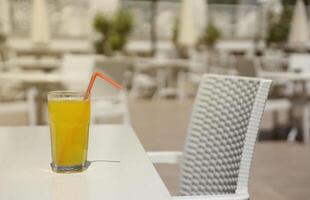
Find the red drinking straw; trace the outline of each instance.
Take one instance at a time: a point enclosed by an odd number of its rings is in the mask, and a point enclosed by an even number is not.
[[[99,77],[111,84],[112,86],[118,89],[122,89],[122,86],[113,80],[102,73],[98,72],[95,72],[93,73],[88,86],[86,93],[84,97],[84,99],[88,99],[92,89],[94,83],[97,77]]]

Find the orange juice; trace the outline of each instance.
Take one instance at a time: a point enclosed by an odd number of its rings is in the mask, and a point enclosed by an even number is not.
[[[59,99],[49,99],[48,104],[49,120],[51,136],[52,153],[53,167],[65,171],[81,171],[85,165],[87,157],[88,139],[88,135],[90,112],[90,104],[89,100],[77,99]]]

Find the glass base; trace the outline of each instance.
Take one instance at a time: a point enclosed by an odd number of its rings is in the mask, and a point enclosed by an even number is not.
[[[86,161],[88,162],[84,162],[86,163],[82,165],[66,166],[58,166],[53,163],[50,164],[53,171],[57,173],[76,173],[81,172],[87,169],[90,164],[90,162]]]

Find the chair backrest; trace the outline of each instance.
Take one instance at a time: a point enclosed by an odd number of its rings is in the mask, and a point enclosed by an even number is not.
[[[65,85],[68,90],[80,90],[85,91],[90,78],[92,73],[94,69],[95,63],[96,60],[94,55],[76,54],[66,54],[63,59],[61,69],[61,74],[64,78],[66,80],[66,84]]]
[[[241,57],[236,59],[236,70],[237,70],[239,75],[242,76],[253,77],[257,77],[260,69],[259,63],[257,59],[248,57]]]
[[[251,161],[257,134],[264,107],[270,86],[271,81],[261,79],[232,76],[208,75],[204,75],[203,79],[200,85],[193,109],[190,125],[181,166],[179,191],[180,195],[190,196],[199,195],[233,194],[239,192],[247,192],[248,181]]]
[[[310,55],[306,54],[291,54],[289,58],[289,70],[291,71],[306,72],[310,72]]]
[[[195,51],[191,53],[190,59],[190,63],[189,68],[191,72],[204,73],[207,71],[208,67],[208,54],[205,52],[200,53]]]
[[[128,58],[124,57],[119,57],[111,58],[107,57],[102,60],[102,61],[98,62],[98,66],[95,67],[96,71],[102,72],[106,75],[119,83],[125,88],[129,81],[128,78],[127,74],[128,74],[131,67],[131,62]],[[109,84],[103,83],[99,83],[94,85],[93,90],[93,95],[98,96],[109,96],[114,95],[119,93],[120,92],[113,87],[112,88]]]

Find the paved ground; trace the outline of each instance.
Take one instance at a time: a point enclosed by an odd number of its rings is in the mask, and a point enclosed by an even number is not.
[[[299,143],[291,144],[284,142],[259,142],[256,149],[252,171],[250,185],[251,200],[287,200],[291,199],[298,200],[310,200],[310,146],[305,146]],[[187,130],[192,105],[192,101],[177,101],[173,100],[161,101],[138,100],[130,102],[130,107],[133,126],[146,150],[148,151],[161,150],[182,150]],[[174,165],[160,165],[156,167],[171,193],[171,194],[177,194],[177,186],[178,166]],[[0,116],[0,125],[21,125],[26,124],[26,116],[23,112],[19,114]],[[263,127],[270,127],[270,115],[266,114],[263,120]]]

